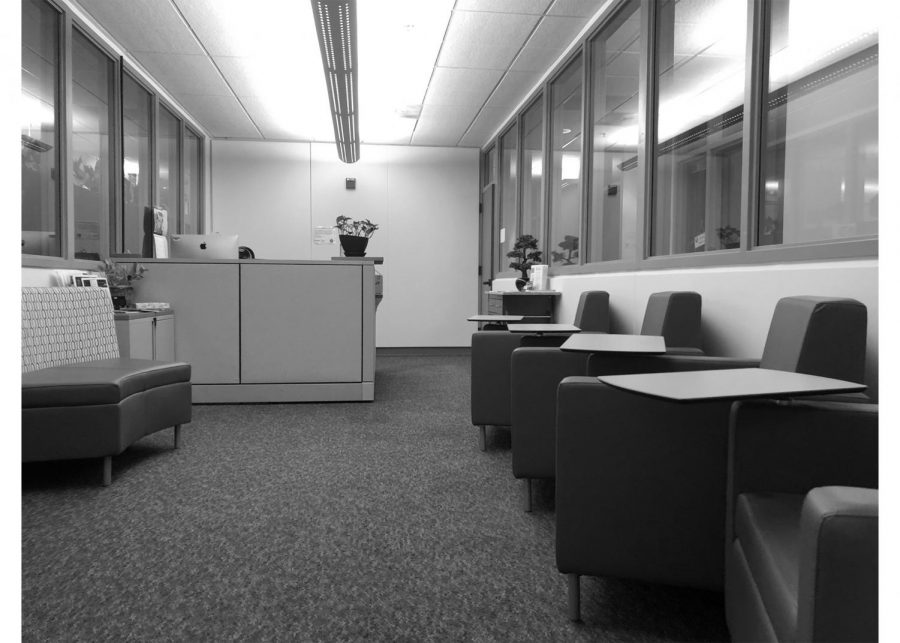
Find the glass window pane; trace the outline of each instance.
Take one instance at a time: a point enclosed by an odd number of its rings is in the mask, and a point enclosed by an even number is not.
[[[582,109],[582,84],[583,63],[580,57],[570,65],[550,84],[551,114],[551,159],[552,175],[550,185],[550,263],[557,266],[578,264],[579,251],[581,196],[581,155],[583,114]]]
[[[188,129],[185,129],[185,164],[183,194],[183,219],[182,232],[186,234],[194,234],[199,232],[200,214],[201,157],[202,148],[200,138]]]
[[[543,101],[539,99],[523,114],[522,127],[523,168],[520,191],[522,202],[522,229],[520,234],[526,234],[531,235],[538,239],[538,248],[543,245],[544,216],[542,198],[543,155]]]
[[[170,234],[182,232],[178,227],[180,218],[179,197],[180,172],[179,135],[181,124],[180,120],[164,107],[160,105],[159,114],[158,152],[158,200],[157,205],[167,210],[168,218],[168,229]]]
[[[23,0],[22,5],[22,81],[20,113],[22,152],[21,180],[22,184],[22,254],[61,256],[60,196],[57,175],[59,140],[57,116],[59,70],[59,33],[60,15],[46,3],[40,0]]]
[[[591,41],[592,71],[592,119],[593,125],[592,174],[588,222],[588,244],[586,262],[610,261],[633,255],[636,241],[638,195],[641,185],[641,173],[638,169],[638,115],[640,52],[641,42],[639,4],[638,0],[629,1],[606,27]]]
[[[111,206],[111,151],[110,142],[112,76],[114,68],[114,62],[78,31],[74,29],[72,48],[72,147],[71,152],[74,195],[75,258],[99,259],[106,249],[102,247],[101,226],[108,225]]]
[[[143,246],[143,225],[145,209],[151,205],[151,164],[150,151],[151,95],[127,74],[123,74],[122,98],[123,106],[123,140],[124,160],[123,164],[124,180],[123,188],[124,214],[122,225],[122,252],[141,254]]]
[[[517,195],[516,191],[517,181],[518,130],[515,124],[500,140],[501,155],[500,180],[500,226],[498,256],[502,262],[508,252],[512,250],[517,234]],[[506,266],[502,265],[500,270],[505,270]]]
[[[772,4],[767,115],[764,120],[763,195],[757,233],[758,245],[801,243],[873,235],[877,234],[878,208],[878,3],[874,0],[861,0],[850,7],[834,0],[774,0]]]
[[[658,7],[658,85],[656,197],[651,219],[651,255],[661,255],[708,251],[739,246],[740,240],[742,126],[744,110],[747,0],[665,0]]]

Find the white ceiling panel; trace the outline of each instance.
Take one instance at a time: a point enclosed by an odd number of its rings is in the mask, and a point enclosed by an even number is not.
[[[507,13],[533,14],[540,15],[544,13],[552,0],[457,0],[456,4],[454,8],[458,11],[473,11]]]
[[[109,33],[113,37],[131,52],[151,52],[185,54],[200,54],[204,53],[189,29],[168,0],[130,0],[126,3],[119,0],[81,0],[80,5],[98,21]]]
[[[479,114],[472,123],[468,130],[459,141],[460,146],[480,147],[485,144],[498,128],[504,123],[507,116],[509,116],[509,111],[498,108],[489,108],[485,107]]]
[[[298,110],[293,112],[281,113],[267,101],[253,96],[241,96],[240,100],[250,117],[260,130],[265,138],[310,141],[333,141],[333,130],[327,104],[314,112],[317,116],[310,118],[308,114]]]
[[[487,102],[485,107],[507,109],[511,111],[527,96],[541,78],[541,73],[533,71],[508,71],[502,79]]]
[[[530,15],[460,11],[454,11],[452,15],[437,63],[438,66],[451,67],[493,69],[505,70],[539,20],[539,16]]]
[[[232,89],[239,96],[249,95],[256,96],[268,94],[272,86],[281,86],[282,93],[294,86],[299,97],[306,95],[312,90],[325,97],[325,77],[321,65],[291,65],[292,69],[289,76],[285,76],[285,70],[277,67],[266,57],[240,57],[218,56],[213,59]]]
[[[534,33],[511,66],[512,71],[546,71],[569,46],[588,21],[583,18],[556,16],[549,16],[542,19]]]
[[[175,97],[215,138],[261,138],[260,134],[235,97],[188,94]]]
[[[503,72],[499,70],[487,69],[466,69],[442,67],[436,67],[434,72],[423,104],[462,105],[474,106],[480,108],[485,102],[502,76]]]
[[[210,58],[204,55],[160,54],[162,53],[137,53],[136,57],[142,66],[170,92],[177,95],[188,94],[203,94],[225,96],[233,95],[231,90],[219,74]]]
[[[311,39],[318,53],[318,48],[311,6],[307,0],[173,0],[212,56],[244,56],[263,55],[275,49],[282,52],[286,44],[302,44]]]
[[[548,15],[559,16],[572,16],[576,17],[589,18],[593,17],[608,0],[555,0],[547,13]]]
[[[477,113],[477,108],[469,108],[454,106],[431,106],[425,105],[422,110],[412,137],[412,144],[429,145],[455,146]]]

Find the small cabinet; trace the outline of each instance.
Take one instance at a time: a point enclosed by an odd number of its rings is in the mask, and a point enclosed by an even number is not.
[[[174,316],[171,312],[164,313],[116,311],[115,316],[116,329],[120,355],[125,358],[144,359],[163,361],[175,361],[175,351]]]
[[[554,320],[555,305],[557,298],[562,294],[555,291],[525,291],[519,292],[493,291],[488,293],[488,313],[499,315],[525,315],[525,322],[532,323],[550,323]]]

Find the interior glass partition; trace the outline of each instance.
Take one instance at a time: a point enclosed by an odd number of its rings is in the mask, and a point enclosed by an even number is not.
[[[202,177],[202,167],[201,163],[202,149],[201,138],[185,127],[184,136],[184,173],[182,223],[182,233],[189,234],[199,233],[201,217],[200,208],[200,196]]]
[[[517,194],[518,132],[515,124],[500,138],[499,227],[498,244],[497,248],[501,271],[507,268],[503,262],[508,252],[512,250],[517,234]]]
[[[182,232],[179,227],[180,217],[180,188],[181,164],[179,150],[179,141],[181,129],[181,121],[165,107],[160,104],[158,122],[159,128],[157,142],[158,146],[157,201],[157,206],[166,209],[168,218],[168,230],[170,234]]]
[[[106,225],[110,220],[113,201],[111,166],[112,155],[111,136],[113,117],[112,113],[115,63],[76,28],[73,32],[72,47],[72,83],[71,154],[74,201],[74,258],[99,260],[108,248]]]
[[[53,256],[62,256],[60,205],[60,184],[58,180],[58,168],[60,164],[60,136],[58,124],[60,69],[60,14],[47,3],[40,0],[23,0],[21,10],[22,25],[21,96],[20,114],[21,134],[21,175],[22,195],[21,246],[23,254]]]
[[[583,64],[582,59],[579,55],[576,60],[569,64],[557,78],[550,83],[551,176],[549,181],[550,193],[550,224],[549,263],[555,266],[577,265],[579,259],[582,177],[581,161],[582,157],[582,124]]]
[[[877,235],[878,214],[878,1],[861,0],[850,6],[836,0],[772,0],[769,28],[768,97],[764,119],[761,211],[757,224],[758,245],[788,244]]]
[[[151,205],[151,131],[152,97],[146,90],[127,74],[123,74],[122,80],[123,126],[123,214],[121,243],[123,253],[141,254],[143,247],[143,226],[145,209]]]
[[[523,165],[521,171],[520,193],[521,197],[521,235],[532,235],[537,239],[539,248],[546,246],[544,238],[544,210],[542,186],[544,158],[543,100],[539,97],[525,112],[522,119],[521,141]]]
[[[651,218],[651,255],[666,255],[735,248],[740,247],[742,195],[741,187],[742,129],[744,119],[747,18],[747,0],[662,0],[657,7],[657,59],[658,79],[655,196]]]
[[[641,38],[640,27],[640,4],[638,0],[630,0],[589,43],[592,75],[592,108],[591,184],[587,222],[588,247],[585,262],[595,262],[617,260],[634,255],[638,214],[638,194],[643,183],[638,161],[639,82]]]

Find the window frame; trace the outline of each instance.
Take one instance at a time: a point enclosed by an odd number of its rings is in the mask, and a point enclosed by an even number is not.
[[[638,120],[638,165],[642,168],[637,198],[636,249],[622,259],[584,263],[584,253],[580,251],[578,265],[549,268],[550,276],[696,268],[750,266],[767,264],[878,258],[878,235],[846,239],[824,240],[763,246],[757,245],[758,220],[765,189],[761,176],[763,103],[768,79],[769,21],[772,0],[748,0],[744,120],[742,129],[741,182],[742,205],[740,214],[741,242],[738,248],[713,250],[705,252],[650,256],[650,221],[655,201],[656,160],[655,156],[656,114],[658,106],[657,1],[639,0],[642,41],[640,49]],[[482,150],[498,145],[502,136],[515,124],[519,126],[517,190],[517,224],[521,233],[524,215],[522,202],[524,145],[522,139],[524,114],[539,100],[543,101],[543,130],[544,162],[547,166],[551,132],[548,94],[550,83],[579,55],[583,55],[583,114],[584,120],[582,153],[583,185],[580,228],[583,240],[587,241],[589,195],[593,187],[593,75],[592,40],[615,19],[629,0],[615,0],[545,76]],[[542,176],[543,226],[541,248],[546,258],[549,251],[550,197],[546,171]],[[511,277],[514,271],[503,271],[496,277]]]
[[[156,202],[158,162],[157,117],[160,101],[180,122],[178,138],[180,170],[179,181],[179,225],[183,225],[184,157],[185,127],[199,139],[199,154],[197,190],[198,196],[198,232],[203,232],[206,226],[205,213],[207,194],[205,175],[207,168],[206,154],[208,137],[191,124],[190,116],[159,93],[142,71],[103,39],[96,26],[82,18],[66,5],[56,0],[41,0],[59,14],[57,100],[55,111],[57,134],[57,187],[55,197],[58,209],[60,256],[21,254],[21,268],[53,269],[98,270],[98,261],[74,258],[75,244],[74,183],[71,178],[73,129],[70,123],[73,112],[73,55],[74,29],[112,61],[111,91],[110,154],[110,212],[108,218],[100,221],[101,241],[105,236],[106,242],[101,244],[109,258],[121,254],[124,201],[122,168],[124,156],[123,137],[123,73],[151,95],[150,174],[150,196]]]

